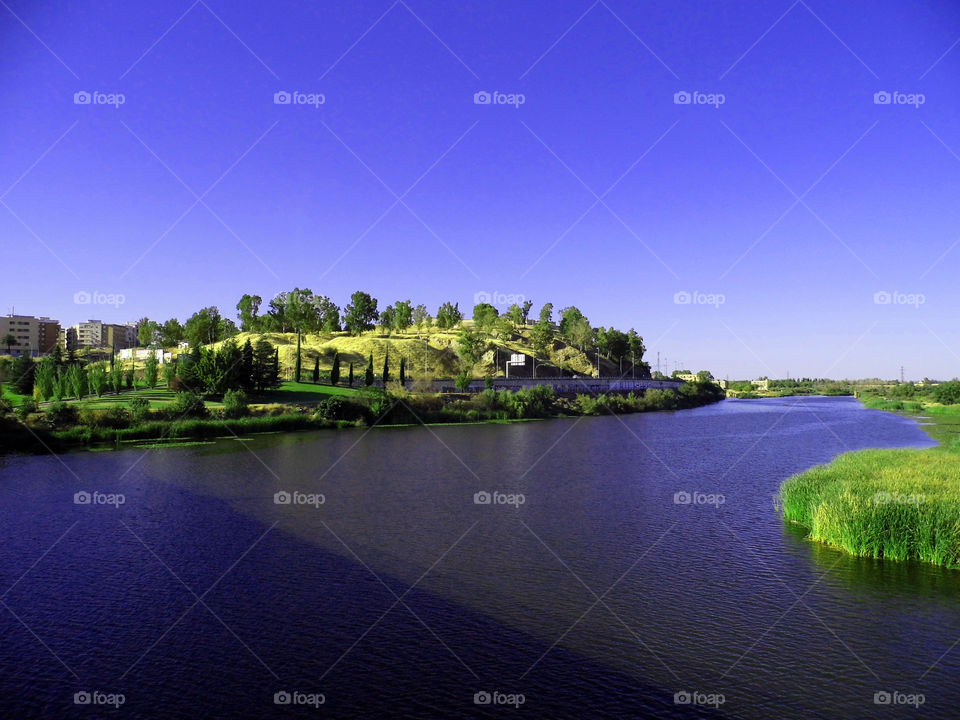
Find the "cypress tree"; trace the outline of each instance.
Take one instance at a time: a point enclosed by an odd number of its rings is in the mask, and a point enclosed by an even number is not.
[[[354,381],[354,364],[351,362],[349,365],[348,386],[352,388]]]
[[[339,353],[335,352],[332,366],[330,376],[330,383],[333,385],[338,385],[340,378],[340,360]]]
[[[319,355],[315,359],[315,363],[314,368],[312,374],[312,379],[314,383],[319,382]]]
[[[405,357],[401,357],[399,371],[399,379],[401,386],[405,387],[406,377],[406,364]]]
[[[389,379],[390,375],[389,366],[389,357],[388,352],[385,356],[382,374],[382,380],[385,386]]]
[[[374,382],[373,355],[371,351],[369,358],[368,364],[365,371],[365,386],[372,386]]]
[[[295,380],[298,384],[301,380],[301,371],[302,367],[301,354],[301,337],[299,331],[297,334],[297,351],[295,363]]]

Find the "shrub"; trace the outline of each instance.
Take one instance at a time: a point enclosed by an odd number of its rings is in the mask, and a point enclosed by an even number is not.
[[[148,419],[151,415],[150,406],[150,401],[142,397],[135,397],[130,399],[128,406],[129,411],[132,418],[135,422],[139,423]]]
[[[57,428],[69,427],[78,423],[78,413],[77,408],[73,405],[58,401],[51,404],[45,411],[45,418],[51,425]]]
[[[166,413],[171,419],[176,420],[185,417],[203,418],[209,415],[207,408],[202,400],[189,392],[177,392],[172,402],[167,406]]]
[[[115,430],[126,428],[130,425],[130,415],[126,408],[119,405],[114,405],[101,413],[101,423],[103,427]]]
[[[249,414],[249,405],[247,395],[241,390],[228,390],[223,397],[223,403],[224,407],[223,412],[224,417],[233,419],[243,417]]]
[[[36,403],[30,398],[25,398],[21,404],[17,407],[15,411],[17,415],[21,420],[25,421],[29,415],[36,411],[37,407]]]

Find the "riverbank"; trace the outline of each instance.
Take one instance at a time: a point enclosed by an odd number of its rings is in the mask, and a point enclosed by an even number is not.
[[[303,402],[306,391],[298,386],[287,393],[301,402],[290,404],[279,402],[248,404],[227,396],[210,405],[185,392],[169,400],[147,402],[145,398],[130,398],[125,404],[121,393],[112,402],[82,403],[53,403],[16,421],[13,417],[0,418],[0,452],[58,452],[85,447],[103,449],[150,443],[160,446],[182,441],[246,436],[251,434],[365,427],[494,423],[588,415],[619,414],[693,408],[723,400],[723,394],[714,383],[689,383],[675,391],[652,389],[643,394],[556,395],[548,385],[514,391],[488,390],[474,394],[430,394],[367,388],[346,394],[325,394],[320,387],[311,390],[312,402]]]
[[[938,405],[874,398],[863,403],[869,408],[903,413],[923,421],[923,427],[940,445],[926,449],[865,450],[843,454],[830,463],[791,477],[780,488],[780,504],[784,520],[807,527],[809,539],[842,549],[854,555],[899,560],[918,560],[948,567],[960,567],[960,405]]]

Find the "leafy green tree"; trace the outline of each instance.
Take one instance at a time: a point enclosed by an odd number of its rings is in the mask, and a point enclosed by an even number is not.
[[[241,329],[248,332],[260,330],[260,324],[259,309],[262,303],[262,298],[257,295],[244,294],[236,306]]]
[[[533,305],[533,302],[529,300],[525,300],[522,305],[521,310],[522,324],[527,325],[528,323],[529,315]]]
[[[388,381],[390,377],[389,362],[389,353],[385,354],[382,375],[382,381],[385,386]]]
[[[192,347],[214,343],[218,341],[221,337],[223,319],[215,306],[210,306],[202,309],[193,314],[186,322],[184,326],[184,336]]]
[[[393,325],[393,329],[399,332],[406,332],[413,322],[413,307],[410,300],[396,301],[394,312]]]
[[[83,369],[78,365],[74,364],[69,366],[66,371],[66,381],[69,394],[80,401],[87,393],[87,376]]]
[[[312,373],[312,379],[314,383],[318,383],[320,378],[319,359],[319,354],[315,359],[314,367]]]
[[[277,388],[280,384],[279,374],[276,361],[277,355],[272,345],[265,339],[261,338],[254,347],[253,358],[253,370],[252,374],[253,384],[257,392],[262,392],[267,389]]]
[[[340,357],[338,352],[335,352],[332,363],[332,366],[330,376],[330,382],[333,386],[339,384],[340,378]]]
[[[247,392],[251,392],[255,389],[256,385],[254,374],[254,351],[249,337],[245,342],[241,349],[239,363],[237,369],[240,388]]]
[[[344,324],[346,330],[353,335],[358,335],[364,331],[372,329],[378,316],[376,299],[371,297],[367,292],[357,291],[351,297],[351,303],[345,307]]]
[[[458,303],[452,304],[449,302],[444,302],[437,311],[436,324],[439,329],[444,330],[451,329],[459,325],[462,320],[462,312],[460,311]]]
[[[99,397],[101,398],[107,386],[107,374],[105,369],[103,363],[98,362],[90,364],[87,368],[87,383],[90,390]]]
[[[551,324],[552,322],[553,308],[554,310],[553,304],[548,302],[543,305],[540,311],[539,316],[539,322],[547,324]]]
[[[490,331],[499,316],[499,312],[495,307],[488,303],[480,303],[474,306],[473,313],[473,318],[476,328],[482,332]]]
[[[155,387],[158,379],[159,369],[158,361],[156,356],[151,350],[151,352],[146,359],[144,367],[144,377],[147,387],[151,389]]]
[[[32,395],[34,386],[35,374],[35,364],[29,354],[25,352],[19,355],[14,361],[11,367],[11,383],[16,393],[27,396]]]
[[[114,362],[112,367],[110,368],[109,379],[109,383],[115,394],[120,394],[123,386],[123,370],[122,363],[118,362]]]
[[[394,329],[395,317],[395,310],[392,305],[388,305],[384,310],[380,312],[378,323],[381,329],[388,334]]]
[[[457,342],[460,356],[463,358],[467,370],[470,370],[479,360],[485,350],[485,343],[477,332],[468,328],[465,328],[460,331]]]
[[[523,307],[515,303],[510,306],[505,314],[512,321],[514,325],[521,325],[524,321]]]
[[[401,356],[399,368],[399,381],[401,385],[405,387],[406,383],[406,362],[405,357]]]
[[[471,375],[467,371],[463,371],[455,377],[455,384],[458,389],[462,391],[466,391],[468,389],[472,379]]]
[[[170,347],[175,346],[184,341],[184,329],[180,322],[175,318],[171,318],[162,325],[160,336],[160,344],[164,347]]]
[[[530,334],[531,343],[536,357],[546,357],[548,348],[552,345],[553,337],[553,330],[550,322],[541,320],[534,324]]]
[[[178,377],[179,363],[177,360],[164,365],[163,373],[164,381],[168,390],[170,390],[174,380]]]
[[[426,306],[422,304],[418,304],[412,311],[411,320],[418,334],[422,332],[425,326],[428,331],[429,329],[430,317]]]
[[[148,347],[155,344],[160,332],[160,324],[147,318],[143,318],[138,322],[137,333],[138,344],[143,347]]]
[[[629,350],[633,363],[640,363],[646,350],[642,338],[632,327],[627,334]]]
[[[364,384],[368,387],[374,385],[374,372],[373,359],[373,355],[371,352],[369,359],[365,372]]]
[[[39,392],[42,400],[46,401],[53,397],[57,378],[57,371],[54,360],[52,356],[47,356],[37,363],[35,369],[35,387]]]
[[[949,381],[941,383],[934,388],[934,398],[938,403],[945,404],[955,404],[960,403],[960,380],[954,379]]]

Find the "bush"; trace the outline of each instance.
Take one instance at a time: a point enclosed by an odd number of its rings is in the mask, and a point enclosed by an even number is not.
[[[21,404],[17,407],[15,411],[17,415],[21,420],[25,421],[29,415],[37,410],[37,404],[30,398],[25,398]]]
[[[189,392],[178,392],[175,396],[173,401],[167,406],[166,413],[170,419],[175,420],[185,417],[203,418],[209,415],[207,408],[201,399]]]
[[[150,401],[142,397],[135,397],[130,399],[128,406],[129,412],[133,420],[138,423],[142,422],[148,419],[151,415],[150,406]]]
[[[78,423],[78,413],[77,408],[73,405],[58,401],[51,404],[45,411],[45,418],[54,428],[62,428],[72,426]]]
[[[955,379],[950,381],[942,383],[934,389],[934,397],[937,402],[946,405],[960,403],[960,380]]]
[[[249,404],[246,394],[241,390],[228,390],[223,397],[223,413],[224,417],[233,419],[243,417],[249,414]]]

